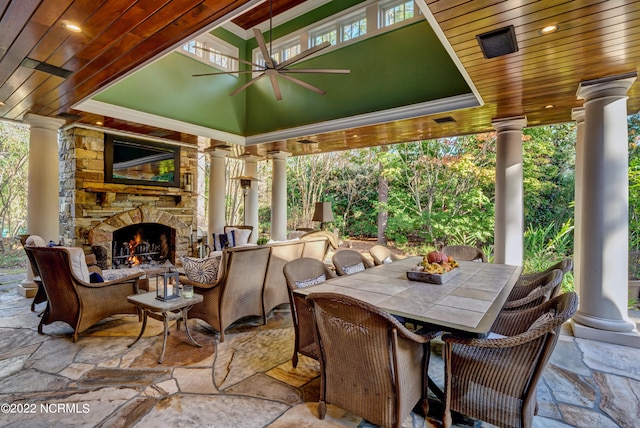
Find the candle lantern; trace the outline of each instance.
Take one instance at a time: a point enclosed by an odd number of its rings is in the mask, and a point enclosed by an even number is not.
[[[167,272],[158,276],[158,283],[156,289],[156,299],[163,301],[167,301],[178,298],[180,297],[179,292],[179,272]],[[162,278],[162,283],[160,283],[160,278]]]

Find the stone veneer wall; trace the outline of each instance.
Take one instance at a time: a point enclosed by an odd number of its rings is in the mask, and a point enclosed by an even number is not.
[[[104,133],[98,131],[81,128],[71,128],[59,133],[60,189],[60,208],[61,237],[65,245],[82,246],[87,253],[93,245],[104,246],[110,259],[112,232],[122,227],[142,222],[160,223],[176,229],[176,243],[175,256],[191,255],[193,246],[192,239],[197,229],[197,194],[173,187],[166,187],[104,183]],[[180,147],[180,172],[183,177],[187,171],[193,173],[193,183],[197,182],[197,148]]]

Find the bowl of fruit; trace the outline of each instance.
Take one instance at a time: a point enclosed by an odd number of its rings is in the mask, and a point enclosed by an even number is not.
[[[432,251],[425,255],[420,263],[409,271],[407,271],[407,279],[438,284],[442,284],[460,273],[459,264],[451,257],[439,251]]]

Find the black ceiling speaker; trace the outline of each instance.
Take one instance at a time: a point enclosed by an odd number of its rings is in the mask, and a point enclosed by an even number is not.
[[[67,79],[66,78],[73,73],[72,71],[33,59],[27,57],[22,61],[20,65],[29,68],[44,72],[53,75]]]
[[[488,59],[516,52],[518,51],[518,46],[513,25],[492,31],[476,36],[477,39],[484,56]]]

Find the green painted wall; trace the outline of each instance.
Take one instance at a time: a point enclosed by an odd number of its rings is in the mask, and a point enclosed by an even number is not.
[[[275,98],[269,79],[263,78],[247,90],[247,124],[246,135],[252,135],[344,117],[423,102],[471,92],[469,88],[431,29],[425,20],[331,52],[300,64],[300,68],[344,68],[352,70],[350,75],[322,75],[314,74],[294,76],[326,91],[326,95],[320,95],[292,83],[279,79],[283,100],[278,102]]]
[[[264,78],[237,96],[230,97],[229,93],[244,83],[250,75],[221,75],[193,78],[192,74],[218,71],[185,55],[172,53],[113,86],[95,97],[96,100],[231,133],[248,136],[442,98],[471,92],[426,21],[420,22],[341,48],[296,65],[300,67],[327,68],[346,68],[352,70],[350,75],[322,75],[314,74],[294,76],[326,91],[326,95],[322,96],[287,81],[279,79],[284,100],[279,102],[275,100],[269,79]],[[335,13],[335,3],[340,3],[339,11],[361,2],[356,0],[330,3],[291,22],[287,31],[293,31]],[[211,32],[216,36],[239,47],[241,56],[247,58],[255,44],[255,39],[246,41],[221,28]]]

